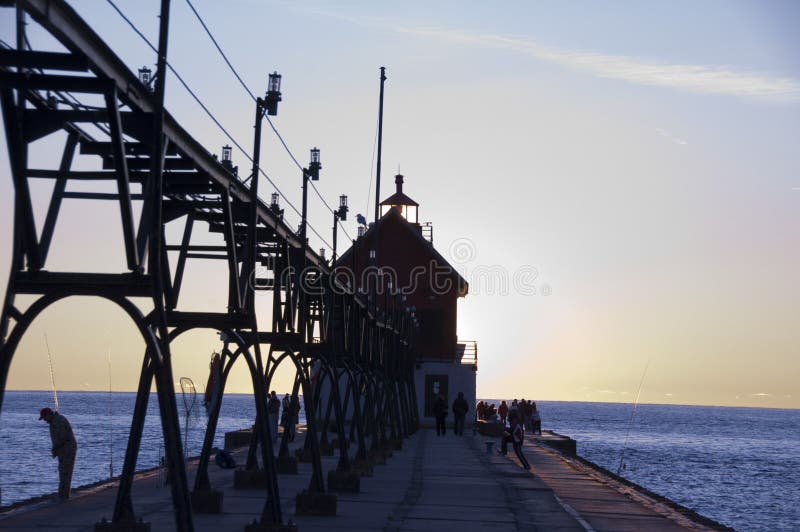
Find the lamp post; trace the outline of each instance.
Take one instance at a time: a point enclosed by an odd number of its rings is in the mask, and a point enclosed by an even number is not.
[[[337,246],[338,224],[339,221],[346,221],[347,217],[347,212],[349,211],[348,202],[348,197],[345,195],[341,195],[339,199],[339,205],[338,209],[334,211],[333,216],[334,217],[333,224],[333,243],[332,264],[336,263],[337,255]]]
[[[310,160],[308,168],[302,168],[303,179],[302,188],[302,216],[300,236],[302,245],[307,244],[307,192],[309,179],[315,181],[319,181],[319,172],[322,167],[320,161],[320,150],[315,147],[310,150]]]
[[[250,205],[248,226],[247,252],[249,257],[240,280],[240,292],[246,290],[251,274],[254,270],[257,256],[257,218],[258,196],[258,174],[260,166],[261,126],[264,115],[276,116],[278,104],[281,100],[280,86],[281,82],[281,76],[275,72],[268,75],[268,87],[264,98],[258,97],[256,101],[254,132],[253,165],[250,177]],[[255,310],[254,291],[248,289],[246,300],[248,310],[254,315]],[[230,160],[230,146],[225,146],[223,150],[223,164]]]
[[[276,72],[268,75],[268,89],[264,98],[258,97],[256,100],[256,106],[254,132],[253,166],[250,177],[251,209],[250,217],[251,227],[255,228],[257,217],[258,189],[258,177],[260,158],[261,130],[262,119],[266,115],[274,116],[277,114],[278,104],[282,99],[280,90],[281,80],[281,75]],[[223,148],[223,164],[225,160],[225,148]],[[228,150],[230,154],[230,147],[227,146]]]
[[[259,170],[260,154],[261,132],[261,125],[263,117],[267,115],[273,116],[277,115],[278,103],[282,100],[280,91],[281,79],[281,75],[276,72],[268,75],[268,89],[264,98],[258,97],[256,100],[256,105],[253,159],[253,169],[250,177],[251,181],[251,197],[254,190],[257,194],[257,175]],[[251,199],[256,200],[257,196]]]
[[[307,259],[306,249],[307,245],[307,207],[308,185],[309,180],[315,181],[319,180],[319,172],[322,167],[320,161],[320,150],[315,147],[310,150],[310,160],[308,168],[302,168],[302,218],[300,228],[300,238],[303,249],[300,264],[300,271],[297,308],[297,329],[301,336],[301,346],[299,354],[301,358],[308,356],[308,344],[313,343],[313,325],[310,331],[307,327],[309,308],[305,282]],[[307,428],[313,460],[313,471],[309,492],[324,493],[324,482],[321,469],[315,423],[312,422],[315,418],[313,401],[309,400],[305,405],[308,422]]]
[[[302,206],[301,221],[299,229],[299,234],[303,248],[302,257],[300,267],[303,272],[306,265],[306,258],[305,247],[308,243],[307,238],[307,207],[308,181],[311,180],[315,181],[319,180],[319,170],[321,169],[320,156],[320,150],[315,147],[310,150],[310,161],[308,167],[302,169]],[[299,292],[300,298],[298,305],[298,327],[299,331],[304,332],[305,322],[305,294],[302,286]]]

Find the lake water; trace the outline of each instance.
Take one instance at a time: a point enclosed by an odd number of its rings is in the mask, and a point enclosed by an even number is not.
[[[741,530],[800,531],[800,410],[680,406],[672,405],[638,405],[625,449],[622,476],[713,519]],[[47,392],[10,392],[6,392],[0,423],[0,487],[4,505],[55,491],[57,484],[56,460],[51,459],[48,426],[37,418],[42,406],[52,406],[52,395]],[[71,422],[80,446],[73,483],[74,487],[108,478],[113,455],[113,475],[120,474],[135,397],[134,393],[66,392],[59,394],[60,409]],[[538,401],[544,427],[576,439],[580,455],[614,472],[618,469],[632,411],[631,404]],[[252,425],[255,405],[249,395],[225,394],[215,443],[221,447],[225,432]],[[156,395],[151,396],[138,466],[139,470],[156,466],[163,453]],[[188,454],[198,455],[207,421],[199,393],[188,424]],[[177,394],[182,430],[185,424],[183,399]]]
[[[624,455],[624,469],[621,476],[717,521],[740,530],[781,531],[800,531],[800,410],[659,405],[640,405],[636,409]],[[632,411],[632,404],[538,401],[544,427],[576,439],[579,455],[613,472],[618,470]]]

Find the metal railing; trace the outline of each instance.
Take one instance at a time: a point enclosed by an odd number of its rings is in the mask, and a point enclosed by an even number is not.
[[[461,364],[473,365],[477,367],[478,359],[478,348],[477,341],[470,340],[457,343],[457,351],[458,359]]]
[[[432,222],[425,222],[421,224],[421,231],[423,238],[433,245],[433,226]]]

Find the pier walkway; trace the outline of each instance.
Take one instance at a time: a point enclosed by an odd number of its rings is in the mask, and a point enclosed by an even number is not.
[[[492,439],[470,433],[458,438],[450,432],[444,437],[436,436],[432,430],[422,429],[404,442],[404,448],[388,459],[386,465],[374,465],[374,476],[361,478],[361,493],[338,493],[338,515],[334,517],[296,516],[294,496],[308,485],[311,465],[300,463],[298,475],[281,475],[279,480],[285,522],[290,520],[297,524],[301,532],[366,530],[373,531],[490,531],[503,532],[537,530],[577,531],[588,530],[663,530],[706,529],[685,519],[681,524],[665,517],[645,501],[636,501],[555,452],[531,443],[526,444],[526,452],[532,465],[532,472],[523,470],[515,460],[493,453],[487,455],[484,443]],[[110,514],[116,492],[109,484],[88,490],[78,491],[71,500],[63,504],[48,502],[29,505],[0,515],[0,531],[54,530],[65,532],[93,530],[94,523]],[[210,471],[212,487],[225,491],[223,514],[194,514],[195,529],[199,531],[243,530],[245,525],[257,518],[263,503],[264,491],[233,489],[233,472],[212,466]],[[174,525],[169,489],[158,472],[141,474],[134,483],[133,498],[137,515],[152,524],[153,531],[172,530]],[[335,469],[336,457],[323,457],[324,471]],[[239,463],[244,463],[244,450],[234,453]]]

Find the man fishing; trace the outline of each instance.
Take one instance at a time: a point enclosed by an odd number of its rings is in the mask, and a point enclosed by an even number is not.
[[[41,409],[39,420],[45,420],[49,425],[52,444],[52,456],[58,458],[59,483],[58,496],[60,503],[69,499],[72,478],[77,450],[77,444],[69,421],[62,415],[46,407]]]

